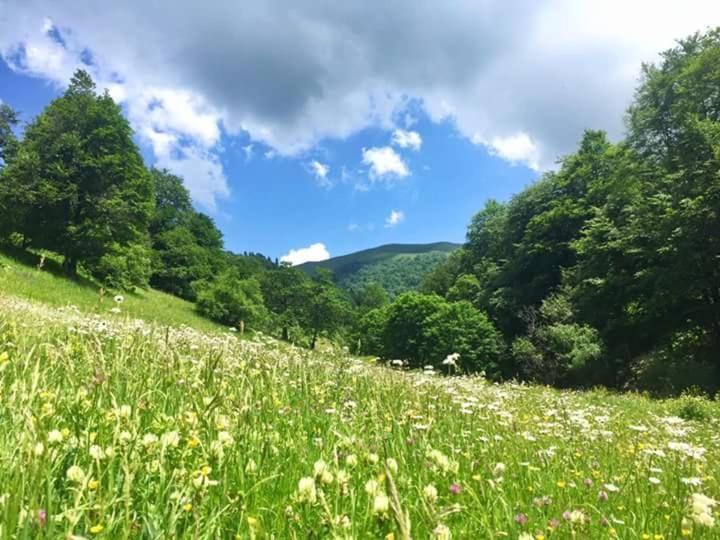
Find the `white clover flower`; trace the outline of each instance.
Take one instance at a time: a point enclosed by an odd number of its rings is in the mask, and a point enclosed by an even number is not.
[[[493,469],[493,475],[497,477],[502,475],[505,473],[506,469],[506,465],[502,462],[498,462]]]
[[[351,454],[346,457],[345,462],[348,467],[353,468],[358,464],[358,459],[356,455],[355,454]]]
[[[315,482],[314,478],[309,477],[305,477],[300,479],[298,483],[297,498],[299,502],[306,502],[311,504],[316,502],[317,498],[317,494]]]
[[[371,479],[366,482],[364,487],[365,491],[368,495],[376,495],[379,491],[380,487],[378,483],[375,479]]]
[[[313,468],[313,472],[315,477],[321,476],[326,470],[327,469],[327,465],[325,461],[321,459],[315,462]]]
[[[384,515],[388,513],[390,504],[390,501],[387,495],[381,493],[375,496],[373,503],[373,515]]]
[[[150,447],[152,446],[158,442],[158,438],[156,435],[152,433],[148,433],[143,436],[142,443],[145,447]]]
[[[48,443],[51,444],[58,444],[62,442],[64,438],[62,433],[58,430],[53,430],[48,433]]]
[[[105,457],[103,449],[99,446],[97,445],[92,445],[89,449],[89,453],[92,458],[99,461]]]
[[[173,430],[165,433],[160,437],[161,444],[164,448],[171,447],[177,447],[180,442],[180,436],[178,432]]]
[[[41,456],[44,454],[45,448],[42,442],[37,442],[33,449],[33,453],[37,456]]]
[[[431,503],[431,504],[436,502],[438,498],[438,491],[436,487],[431,484],[427,484],[423,489],[423,495],[427,502]]]
[[[73,465],[67,469],[66,474],[67,479],[71,481],[79,484],[83,483],[85,479],[85,475],[84,471],[78,465]]]
[[[387,458],[386,461],[386,465],[390,471],[394,474],[396,474],[398,470],[398,464],[396,460],[392,458]]]

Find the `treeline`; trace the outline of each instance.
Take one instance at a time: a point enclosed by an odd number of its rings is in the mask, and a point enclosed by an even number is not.
[[[627,138],[613,145],[602,131],[586,131],[576,152],[562,159],[558,172],[551,172],[506,203],[489,201],[468,226],[466,244],[426,279],[421,289],[430,296],[412,296],[413,304],[425,306],[441,300],[466,302],[486,314],[503,339],[502,352],[487,354],[475,364],[504,378],[516,378],[563,386],[602,385],[619,388],[644,388],[659,393],[671,393],[695,386],[714,393],[720,382],[720,29],[688,38],[663,54],[661,64],[643,66],[641,82],[627,114]],[[387,342],[395,331],[393,313],[412,300],[405,296],[393,306],[366,316],[386,342],[368,342],[368,351],[396,354]],[[432,316],[421,319],[425,337],[415,338],[413,356],[420,361],[430,353],[432,326],[438,322]],[[422,308],[414,310],[422,318]]]

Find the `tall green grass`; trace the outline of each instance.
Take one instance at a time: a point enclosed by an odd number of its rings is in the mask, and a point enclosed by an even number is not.
[[[619,396],[603,392],[565,392],[519,384],[493,385],[481,379],[396,371],[357,360],[333,349],[311,353],[260,336],[243,341],[230,334],[205,333],[187,328],[163,327],[116,317],[108,320],[0,295],[0,538],[416,538],[497,539],[718,538],[714,500],[719,498],[720,420],[716,403],[703,401],[699,420],[678,418],[689,406],[683,401],[655,402],[638,395]]]

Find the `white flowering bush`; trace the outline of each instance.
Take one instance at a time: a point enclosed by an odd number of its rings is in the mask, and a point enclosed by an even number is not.
[[[618,396],[603,392],[565,392],[519,384],[495,385],[480,377],[438,377],[431,371],[400,370],[355,359],[338,350],[319,353],[294,348],[260,336],[246,341],[231,333],[209,335],[187,328],[162,327],[120,317],[85,316],[75,310],[59,310],[0,296],[0,537],[35,538],[511,538],[637,538],[660,539],[720,537],[718,521],[720,434],[717,404],[709,403],[703,421],[679,418],[675,401],[655,402],[636,395]]]

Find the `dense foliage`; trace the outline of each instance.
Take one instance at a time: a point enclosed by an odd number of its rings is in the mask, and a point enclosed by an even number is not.
[[[488,313],[511,347],[502,367],[506,376],[528,377],[555,384],[602,383],[617,386],[636,384],[662,392],[676,391],[692,383],[714,391],[720,379],[720,203],[720,30],[690,37],[663,55],[661,65],[644,65],[641,83],[628,114],[628,139],[613,145],[602,132],[586,131],[575,153],[564,158],[558,171],[550,173],[507,203],[491,201],[471,220],[465,247],[425,280],[423,288],[451,299],[464,299]]]
[[[5,111],[0,124],[4,165],[0,185],[0,233],[20,233],[26,243],[34,247],[54,250],[64,256],[64,264],[68,273],[74,275],[79,262],[95,276],[113,286],[126,287],[146,282],[151,269],[147,227],[153,211],[153,184],[132,137],[132,132],[120,109],[107,94],[97,95],[94,84],[87,73],[81,70],[74,76],[66,92],[54,101],[26,128],[21,141],[10,141],[5,126],[15,120]]]

